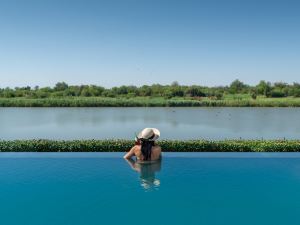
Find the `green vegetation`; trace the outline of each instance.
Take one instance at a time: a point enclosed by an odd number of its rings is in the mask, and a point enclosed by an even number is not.
[[[248,97],[240,97],[242,98],[227,96],[220,100],[204,98],[200,100],[184,98],[178,98],[166,99],[159,97],[146,97],[124,98],[87,97],[77,97],[55,98],[38,99],[18,98],[0,98],[0,107],[300,107],[300,98],[287,97],[285,98],[269,98],[257,97],[256,101]]]
[[[206,106],[253,107],[300,107],[300,84],[296,83],[290,84],[279,82],[272,84],[268,82],[262,81],[255,86],[247,85],[237,79],[228,86],[210,87],[195,85],[190,86],[180,85],[175,81],[170,85],[164,85],[154,84],[149,86],[145,85],[140,87],[132,86],[123,86],[110,88],[108,89],[100,86],[90,85],[70,86],[63,82],[57,83],[54,88],[48,87],[39,88],[37,85],[35,88],[27,87],[6,88],[0,89],[0,107],[97,107],[103,107],[110,106],[114,107],[155,106]]]
[[[238,80],[234,80],[229,86],[209,87],[197,85],[188,86],[184,85],[179,85],[176,81],[169,85],[162,85],[158,84],[148,85],[144,85],[140,87],[132,86],[124,86],[109,88],[93,85],[76,85],[70,86],[64,82],[60,82],[55,85],[55,87],[45,87],[41,88],[37,86],[33,88],[29,87],[4,88],[0,89],[0,98],[18,98],[22,97],[32,99],[56,98],[69,97],[106,97],[115,98],[154,97],[162,97],[168,99],[176,97],[187,97],[196,99],[200,99],[203,97],[209,97],[216,100],[219,100],[228,95],[246,95],[254,99],[259,96],[278,98],[285,97],[300,97],[300,84],[296,83],[290,84],[279,82],[272,84],[269,82],[262,81],[255,86],[248,85]]]
[[[271,140],[267,141],[259,140],[229,140],[219,141],[197,140],[182,141],[162,140],[157,143],[160,144],[164,152],[300,152],[300,140]],[[44,140],[24,140],[4,141],[3,139],[0,143],[0,152],[125,152],[133,146],[134,142],[129,140],[78,140],[66,141]]]

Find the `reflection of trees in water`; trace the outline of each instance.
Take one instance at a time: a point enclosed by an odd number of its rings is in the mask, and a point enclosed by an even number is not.
[[[155,177],[155,173],[160,171],[161,169],[161,160],[160,160],[153,162],[137,162],[132,159],[126,159],[126,160],[131,168],[140,174],[140,181],[141,185],[145,190],[146,191],[158,190],[160,186],[160,180]]]

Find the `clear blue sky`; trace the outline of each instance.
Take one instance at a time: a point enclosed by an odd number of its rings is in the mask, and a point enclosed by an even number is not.
[[[218,0],[197,1],[185,0],[180,1],[150,0],[110,0],[104,1],[78,0],[18,0],[0,0],[0,87],[10,87],[30,85],[51,86],[60,81],[65,81],[71,84],[95,84],[107,87],[132,84],[137,85],[157,83],[167,84],[176,80],[181,84],[226,85],[236,78],[250,84],[256,84],[259,80],[295,82],[300,82],[300,2],[287,0],[277,1],[252,0],[244,1]]]

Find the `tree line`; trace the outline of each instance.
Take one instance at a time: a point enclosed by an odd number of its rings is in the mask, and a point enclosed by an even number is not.
[[[230,85],[226,86],[209,87],[197,85],[181,85],[176,81],[169,85],[159,85],[161,84],[145,85],[139,87],[131,85],[129,86],[122,86],[110,88],[105,88],[101,86],[93,85],[69,85],[64,82],[59,82],[53,87],[39,87],[37,86],[33,88],[29,86],[25,87],[8,88],[0,88],[0,97],[5,98],[14,98],[18,97],[35,98],[75,97],[144,97],[148,96],[153,97],[162,97],[166,98],[181,97],[191,97],[195,98],[208,97],[212,97],[216,99],[222,99],[224,95],[231,94],[249,94],[254,100],[258,96],[264,96],[269,98],[271,97],[276,98],[292,96],[295,97],[300,97],[300,84],[296,83],[290,84],[282,82],[278,82],[272,83],[264,81],[260,81],[257,85],[251,86],[244,83],[239,80],[235,80]]]

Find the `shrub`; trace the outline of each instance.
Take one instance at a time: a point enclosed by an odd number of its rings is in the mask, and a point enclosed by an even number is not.
[[[268,141],[254,140],[231,140],[219,141],[197,140],[189,140],[185,141],[173,140],[163,140],[158,142],[160,144],[164,152],[300,152],[300,140],[272,140]],[[129,150],[133,145],[135,141],[127,140],[75,140],[67,141],[45,140],[23,140],[5,141],[3,139],[0,143],[0,152],[124,152]]]
[[[279,90],[275,90],[277,89],[273,90],[270,92],[270,96],[268,97],[278,98],[285,97],[285,93],[283,91]]]
[[[300,89],[295,89],[297,90],[294,90],[293,96],[296,97],[300,97]]]
[[[258,99],[257,98],[257,94],[254,92],[252,93],[251,94],[251,98],[254,100]]]

